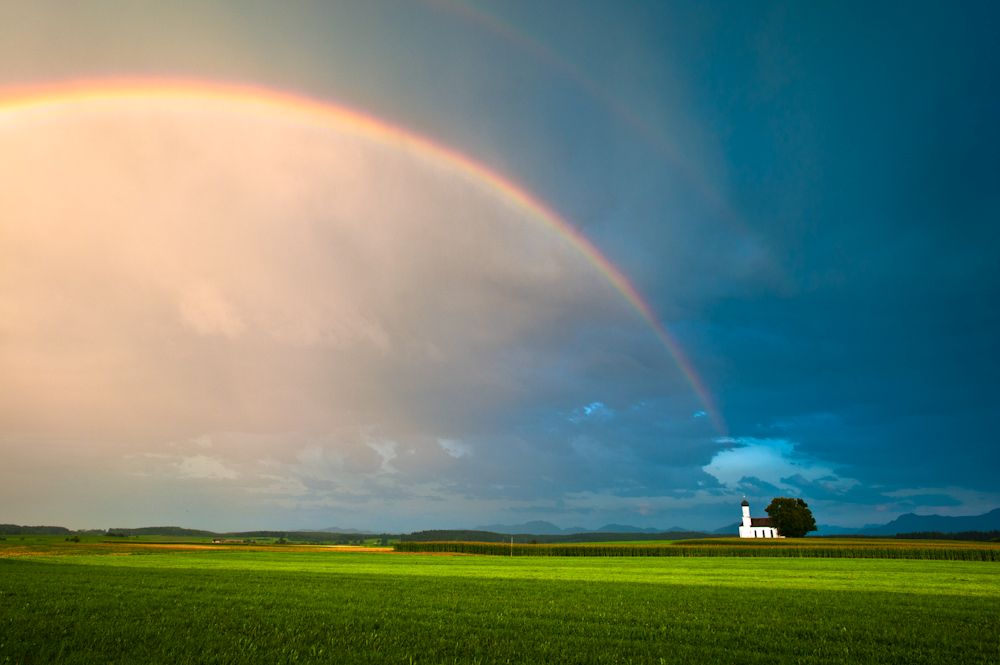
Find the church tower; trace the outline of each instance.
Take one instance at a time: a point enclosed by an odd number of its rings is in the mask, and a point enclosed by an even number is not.
[[[740,538],[782,538],[777,529],[772,526],[772,520],[770,517],[758,518],[752,518],[750,514],[749,502],[744,498],[741,504],[742,510],[742,522],[739,526],[739,534]]]

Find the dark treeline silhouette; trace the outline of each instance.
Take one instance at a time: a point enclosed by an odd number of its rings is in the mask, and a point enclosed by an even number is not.
[[[108,530],[107,535],[112,535],[122,537],[147,535],[166,536],[185,536],[210,537],[218,535],[210,531],[192,529],[174,526],[154,526],[152,527],[126,528],[113,528]]]
[[[433,530],[419,531],[407,534],[369,533],[340,533],[325,531],[284,531],[266,530],[235,532],[217,532],[173,526],[158,526],[131,528],[112,528],[105,530],[73,530],[59,526],[24,526],[4,523],[0,528],[0,535],[59,535],[68,536],[76,534],[101,535],[111,538],[126,538],[143,536],[212,538],[220,538],[245,540],[256,539],[283,539],[288,542],[336,544],[358,544],[370,539],[377,539],[384,544],[396,539],[413,542],[444,541],[487,542],[510,542],[511,534],[474,530]],[[513,534],[514,543],[529,543],[548,544],[626,541],[687,540],[714,536],[702,532],[686,531],[672,531],[659,533],[611,532],[593,532],[562,534]]]
[[[265,530],[238,532],[216,532],[174,526],[73,530],[61,526],[0,524],[0,536],[50,535],[94,535],[118,538],[142,536],[218,538],[249,540],[254,539],[283,539],[287,542],[335,544],[357,544],[374,539],[387,545],[390,539],[412,542],[433,542],[448,541],[498,543],[510,543],[511,534],[477,530],[427,530],[404,534],[370,533],[340,533],[325,531],[287,531]],[[710,534],[692,531],[673,531],[660,533],[610,532],[591,532],[564,534],[513,534],[514,542],[522,544],[546,544],[633,541],[684,540],[718,537],[730,534]],[[1000,530],[971,530],[958,532],[922,531],[901,533],[890,536],[898,539],[953,540],[988,542],[1000,542]],[[819,535],[812,538],[886,538],[875,534],[851,534],[847,535]]]
[[[0,534],[5,535],[66,535],[72,533],[69,529],[59,526],[26,526],[11,524],[0,524]]]
[[[374,538],[387,538],[387,534],[343,533],[335,533],[319,531],[286,531],[264,530],[237,532],[215,532],[170,526],[163,527],[117,528],[107,530],[107,535],[119,537],[140,536],[162,536],[175,537],[180,536],[193,537],[220,538],[245,540],[267,538],[279,539],[283,538],[287,541],[313,543],[338,544],[351,544]]]
[[[681,540],[712,537],[711,535],[700,532],[682,532],[642,533],[627,532],[623,533],[597,532],[540,535],[536,534],[506,534],[487,531],[467,530],[427,530],[415,532],[401,536],[401,540],[409,542],[439,542],[443,541],[495,543],[512,542],[526,544],[544,544],[633,541]]]
[[[148,536],[171,538],[183,537],[208,538],[221,538],[237,540],[247,540],[263,538],[283,539],[288,542],[335,544],[357,544],[367,540],[376,539],[387,544],[390,538],[398,538],[398,535],[367,533],[336,533],[321,531],[277,531],[267,530],[240,532],[217,532],[173,526],[158,526],[146,527],[74,530],[59,526],[28,526],[12,524],[0,524],[0,536],[51,535],[69,536],[92,535],[126,539],[131,537]]]
[[[935,532],[918,532],[898,534],[894,537],[902,539],[919,539],[952,540],[983,541],[988,542],[1000,542],[1000,531],[995,530],[991,531],[968,531],[951,533]]]

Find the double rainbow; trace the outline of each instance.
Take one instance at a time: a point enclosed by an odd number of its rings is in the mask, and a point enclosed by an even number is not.
[[[516,183],[457,151],[395,126],[345,107],[260,87],[192,81],[139,79],[82,81],[0,90],[0,121],[4,114],[32,108],[117,99],[203,99],[207,101],[228,101],[251,107],[258,111],[297,115],[301,119],[321,125],[333,125],[379,143],[412,151],[442,168],[455,172],[493,192],[509,205],[553,229],[592,264],[648,323],[657,337],[675,361],[700,400],[707,414],[720,434],[725,435],[726,427],[712,396],[677,340],[659,320],[651,307],[625,275],[583,234],[544,203]]]

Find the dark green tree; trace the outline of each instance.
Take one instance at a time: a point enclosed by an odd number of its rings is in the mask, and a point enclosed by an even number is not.
[[[806,503],[801,499],[782,497],[777,497],[767,506],[766,511],[772,520],[772,524],[778,531],[780,535],[788,537],[804,537],[806,533],[817,529],[816,523],[811,511]]]

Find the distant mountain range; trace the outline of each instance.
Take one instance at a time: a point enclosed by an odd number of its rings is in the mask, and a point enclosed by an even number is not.
[[[917,515],[912,513],[904,514],[885,524],[869,524],[862,527],[844,527],[833,525],[820,525],[815,535],[831,536],[837,535],[886,536],[915,533],[951,533],[1000,531],[1000,507],[980,515],[966,516]],[[580,534],[634,534],[644,540],[659,534],[679,534],[671,537],[693,537],[703,534],[736,536],[739,524],[735,522],[715,530],[698,532],[675,526],[668,529],[645,528],[622,524],[607,524],[596,529],[580,527],[561,528],[550,522],[537,520],[518,524],[496,524],[480,526],[463,533],[480,536],[491,535],[547,536],[547,541],[575,541]],[[319,541],[327,538],[324,534],[345,538],[356,535],[372,535],[378,532],[338,527],[334,526],[315,530],[281,531],[258,531],[218,534],[214,532],[171,526],[109,529],[109,535],[126,535],[212,536],[217,535],[249,537],[282,536],[292,532],[299,538]],[[70,534],[75,532],[61,526],[25,526],[13,524],[0,524],[0,535]],[[411,533],[435,536],[440,539],[460,532],[428,532]]]
[[[907,513],[885,524],[870,524],[860,528],[841,527],[832,525],[820,525],[818,535],[841,535],[852,534],[872,536],[889,536],[899,534],[928,532],[953,533],[975,531],[1000,531],[1000,507],[981,515],[965,516],[919,515]]]
[[[505,534],[557,535],[572,534],[587,531],[581,527],[570,527],[565,529],[561,528],[550,522],[537,520],[523,523],[510,525],[496,524],[477,526],[472,530]]]
[[[304,529],[299,531],[311,531],[332,533],[345,534],[369,534],[374,532],[370,530],[367,531],[349,528],[344,528],[333,526],[314,530]]]
[[[607,524],[596,529],[589,529],[582,527],[561,528],[550,522],[544,521],[530,521],[524,523],[511,525],[497,524],[478,526],[473,530],[479,531],[515,535],[519,534],[536,535],[570,535],[584,533],[620,533],[653,534],[669,532],[686,532],[690,530],[672,526],[670,529],[644,528],[629,525],[617,524]]]
[[[962,516],[920,515],[907,513],[885,524],[869,524],[862,527],[844,527],[833,525],[820,525],[815,535],[843,535],[892,536],[898,534],[929,532],[952,533],[979,531],[984,532],[1000,530],[1000,507],[981,515]],[[676,526],[668,529],[644,528],[620,524],[608,524],[596,529],[573,527],[562,529],[548,521],[531,521],[521,524],[495,524],[476,527],[477,531],[516,535],[570,535],[584,533],[627,533],[644,534],[686,532],[695,531]],[[735,522],[705,533],[737,536],[739,523]]]
[[[733,536],[738,535],[738,529],[741,523],[739,522],[735,522],[731,524],[721,527],[710,532],[711,534],[716,535],[729,535]]]
[[[985,532],[1000,530],[1000,507],[981,515],[964,516],[919,515],[912,513],[907,513],[885,524],[869,524],[862,527],[845,527],[834,525],[820,525],[814,534],[827,536],[836,535],[891,536],[899,534],[936,532],[938,533]],[[740,523],[734,523],[712,531],[713,534],[736,535]]]

